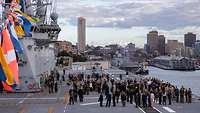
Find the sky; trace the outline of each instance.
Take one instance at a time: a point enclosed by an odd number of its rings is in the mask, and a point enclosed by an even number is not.
[[[116,43],[121,45],[125,45],[131,42],[136,44],[137,47],[142,47],[146,42],[146,36],[149,31],[154,30],[158,30],[159,34],[164,34],[167,39],[176,39],[183,42],[183,38],[185,33],[190,32],[196,33],[198,39],[200,31],[200,0],[57,0],[57,13],[59,14],[59,18],[58,22],[62,30],[59,35],[59,40],[65,40],[70,41],[75,45],[77,41],[77,18],[81,16],[82,17],[86,18],[87,27],[86,30],[86,43],[90,45],[103,45],[112,44]]]

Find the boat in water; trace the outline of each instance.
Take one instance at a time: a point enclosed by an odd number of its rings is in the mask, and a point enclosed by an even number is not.
[[[16,89],[21,90],[36,90],[40,89],[40,80],[43,74],[44,75],[48,75],[52,72],[51,71],[55,69],[56,60],[54,44],[57,40],[58,39],[58,35],[61,30],[58,24],[57,23],[58,16],[56,12],[56,0],[25,0],[26,4],[27,8],[26,6],[25,13],[26,13],[32,17],[39,18],[40,22],[34,27],[32,27],[30,36],[25,36],[24,38],[20,39],[20,42],[24,50],[23,54],[18,54],[19,60],[18,59],[19,67],[19,75],[20,83],[17,87]]]

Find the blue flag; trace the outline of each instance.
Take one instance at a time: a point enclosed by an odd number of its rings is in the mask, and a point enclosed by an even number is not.
[[[20,3],[21,9],[21,11],[24,12],[25,10],[25,1],[24,0],[20,0],[19,5]]]
[[[17,15],[17,17],[20,23],[17,24],[21,24],[23,28],[25,35],[26,36],[30,36],[31,32],[30,30],[33,25],[32,24],[28,19],[21,15]]]
[[[14,47],[15,51],[19,53],[23,53],[23,48],[21,46],[19,41],[15,30],[12,24],[9,22],[8,25],[8,29],[10,36],[12,42]]]
[[[2,65],[0,63],[0,81],[4,81],[5,83],[6,80],[6,76],[5,78],[4,72],[2,68]]]

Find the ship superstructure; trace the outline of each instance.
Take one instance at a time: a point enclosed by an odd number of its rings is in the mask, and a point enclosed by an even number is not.
[[[20,85],[17,87],[22,90],[36,89],[40,88],[40,79],[42,75],[47,74],[45,75],[50,74],[51,71],[54,70],[56,61],[55,55],[54,42],[58,39],[58,35],[61,30],[58,24],[57,25],[57,20],[58,16],[55,9],[56,4],[56,0],[26,0],[26,7],[25,12],[29,15],[40,19],[40,21],[36,26],[31,29],[32,33],[28,36],[25,36],[22,40],[21,38],[20,42],[24,50],[24,54],[19,54],[19,71]]]

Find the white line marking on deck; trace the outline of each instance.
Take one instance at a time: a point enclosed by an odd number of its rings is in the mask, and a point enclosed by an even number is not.
[[[138,106],[138,109],[144,113],[146,113],[142,108]],[[133,103],[135,105],[136,105],[134,101]]]
[[[19,100],[18,104],[22,104],[24,101],[24,99],[20,101]]]
[[[100,97],[84,97],[84,99],[98,99]]]
[[[154,107],[152,108],[154,109],[160,113],[163,113],[161,111]]]
[[[91,102],[93,103],[88,103],[80,104],[81,106],[92,105],[98,104],[100,102]]]
[[[164,107],[162,108],[171,113],[175,113],[177,112],[168,107]]]
[[[140,107],[138,107],[140,111],[141,110],[143,113],[147,113]]]
[[[23,100],[21,99],[30,100],[54,100],[58,98],[53,97],[48,97],[34,98],[29,98],[25,97],[27,98],[0,98],[0,100]],[[84,97],[84,99],[98,99],[98,97]],[[64,97],[60,97],[60,99],[64,99]]]

